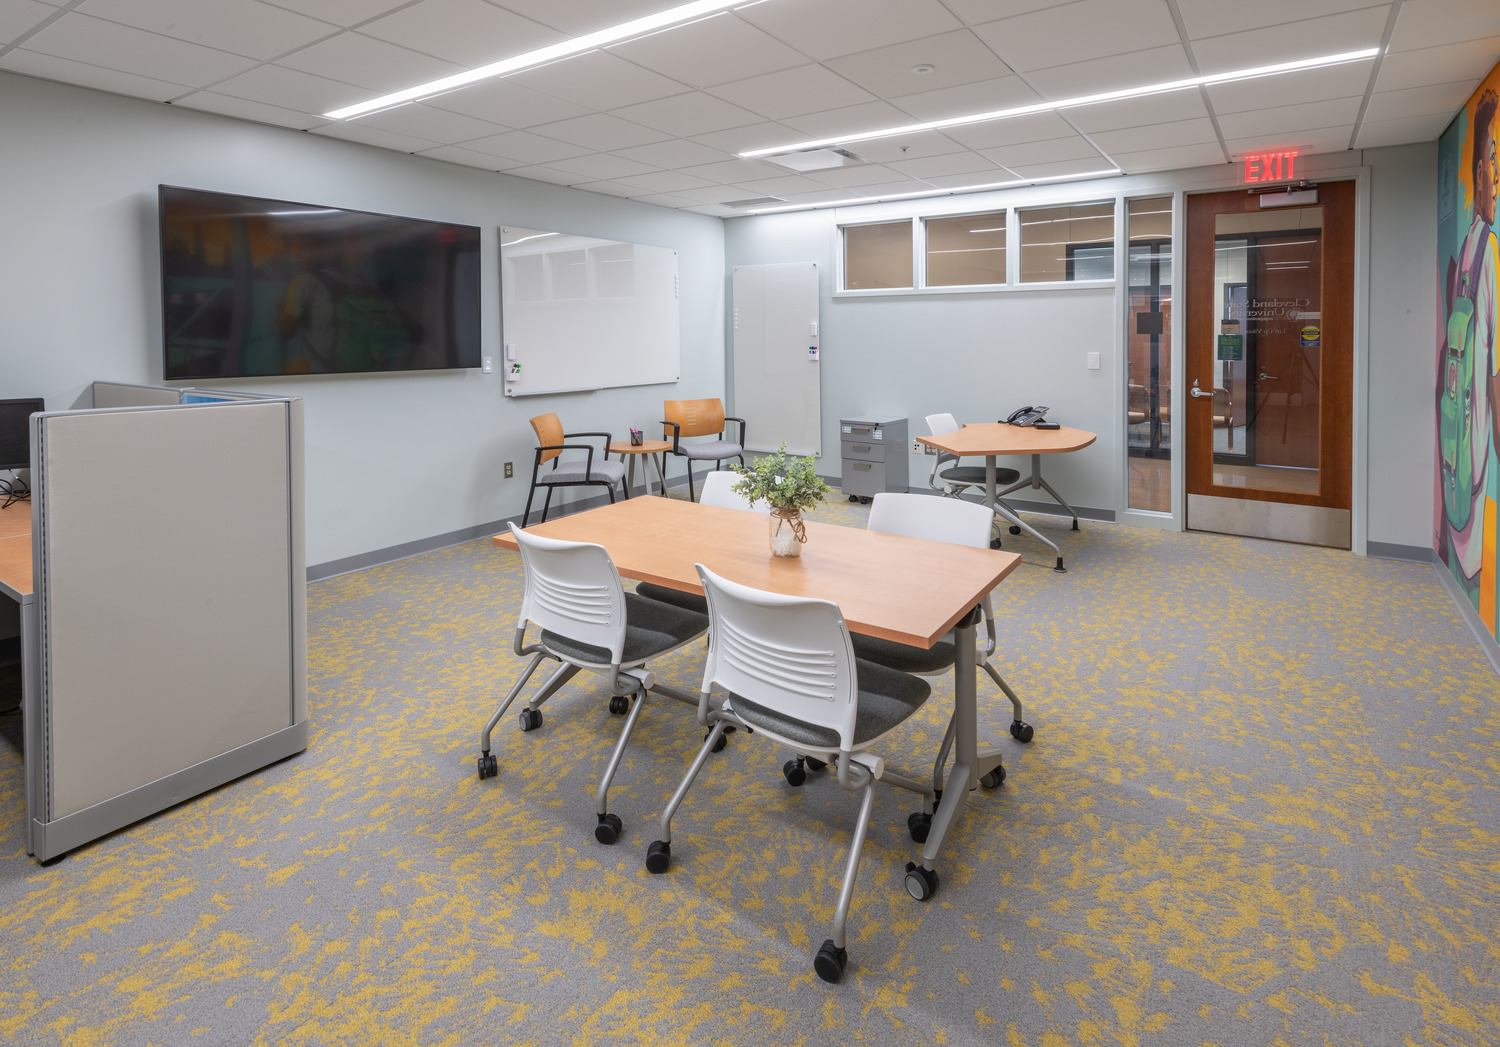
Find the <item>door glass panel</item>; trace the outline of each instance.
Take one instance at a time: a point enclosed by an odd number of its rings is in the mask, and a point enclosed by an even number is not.
[[[1171,356],[1173,268],[1171,251],[1172,203],[1171,197],[1129,201],[1127,206],[1128,236],[1127,261],[1128,283],[1126,419],[1129,462],[1129,507],[1170,513],[1171,509]]]
[[[1213,485],[1314,495],[1320,490],[1319,456],[1323,208],[1307,207],[1218,214],[1215,223],[1215,350],[1211,368],[1213,388]]]

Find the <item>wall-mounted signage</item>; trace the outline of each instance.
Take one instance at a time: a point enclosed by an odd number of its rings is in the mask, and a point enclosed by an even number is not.
[[[1295,171],[1295,162],[1300,153],[1297,149],[1284,151],[1247,155],[1244,159],[1244,182],[1248,184],[1291,180],[1298,177]]]

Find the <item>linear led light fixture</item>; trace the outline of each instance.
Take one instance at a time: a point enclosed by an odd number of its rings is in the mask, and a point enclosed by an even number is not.
[[[490,78],[553,62],[615,43],[670,28],[736,7],[753,6],[745,0],[695,0],[689,3],[446,77],[323,114],[327,119],[343,120],[386,109],[422,98],[444,93]]]
[[[911,124],[871,131],[746,151],[738,154],[741,158],[757,158],[779,153],[802,151],[926,131],[1000,120],[1027,115],[1172,92],[1200,86],[1234,82],[1350,63],[1373,58],[1381,52],[1379,47],[1272,65],[1243,69],[1138,87],[957,117]]]
[[[1119,175],[1123,173],[1118,167],[1100,170],[1030,179],[1020,178],[999,182],[897,194],[860,197],[806,204],[789,205],[778,207],[750,209],[747,214],[768,214],[792,211],[867,204],[898,200],[947,195],[1031,185]]]

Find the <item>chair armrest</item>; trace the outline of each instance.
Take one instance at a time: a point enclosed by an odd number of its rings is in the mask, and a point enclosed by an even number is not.
[[[746,423],[744,419],[735,417],[726,417],[725,420],[727,430],[727,422],[738,422],[739,430],[739,437],[738,442],[742,448],[746,447]]]
[[[555,450],[560,452],[568,450],[581,450],[587,452],[586,469],[586,475],[592,475],[592,459],[595,449],[591,444],[559,444],[557,445],[544,445],[536,448],[537,457],[535,469],[541,464],[541,456],[543,452]],[[561,454],[553,460],[555,470],[561,459]]]
[[[664,420],[661,423],[665,428],[670,427],[672,431],[672,453],[680,455],[680,424]]]

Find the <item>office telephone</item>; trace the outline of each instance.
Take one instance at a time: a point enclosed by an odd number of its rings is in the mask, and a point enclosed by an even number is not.
[[[1045,406],[1027,406],[1014,411],[1006,420],[1007,424],[1019,426],[1034,426],[1044,418],[1049,408]]]

